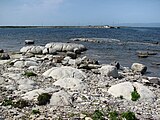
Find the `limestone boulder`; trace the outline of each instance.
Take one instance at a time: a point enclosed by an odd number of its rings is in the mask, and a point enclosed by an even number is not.
[[[112,94],[114,97],[117,97],[124,96],[122,97],[128,100],[131,100],[131,92],[134,91],[134,88],[131,82],[123,82],[125,83],[121,83],[114,85],[113,85],[108,89],[108,93]]]
[[[10,62],[10,60],[0,60],[0,65],[6,64]]]
[[[149,101],[153,101],[156,97],[156,96],[152,91],[142,84],[141,84],[137,82],[136,82],[132,84],[134,85],[133,86],[137,89],[136,90],[140,95],[140,99],[139,100]]]
[[[155,100],[156,98],[155,94],[148,88],[142,84],[137,82],[132,83],[130,82],[122,82],[124,83],[120,83],[112,86],[108,89],[108,93],[112,94],[115,98],[116,97],[124,96],[122,97],[128,100],[131,100],[131,96],[132,98],[131,94],[134,90],[135,88],[138,94],[139,92],[140,98],[137,100],[142,101],[151,101],[151,102]]]
[[[160,78],[156,77],[148,77],[148,81],[151,83],[160,85]]]
[[[26,67],[34,66],[38,66],[38,63],[34,61],[28,61],[18,60],[20,61],[16,61],[14,64],[14,66],[19,68]]]
[[[116,67],[111,65],[105,65],[103,66],[99,69],[102,75],[108,76],[108,77],[112,76],[112,77],[116,78],[120,75],[118,75],[118,71]]]
[[[81,80],[73,78],[62,78],[64,79],[60,79],[53,83],[53,85],[56,85],[64,88],[68,88],[72,90],[81,90],[79,91],[84,90],[88,89],[87,88],[87,84]]]
[[[69,43],[60,43],[56,42],[54,43],[49,43],[45,45],[45,47],[59,52],[72,51],[74,51],[75,47],[76,48],[80,51],[85,51],[86,49],[86,47],[85,46],[81,44]]]
[[[45,88],[35,89],[31,91],[27,92],[26,93],[21,95],[22,98],[26,100],[37,100],[38,96],[43,93],[50,93],[58,91],[58,89],[56,88],[48,87],[50,88]]]
[[[34,80],[26,79],[21,79],[17,81],[18,85],[18,89],[21,90],[31,90],[35,89],[37,85],[36,82],[32,81]]]
[[[66,106],[71,105],[71,95],[67,92],[63,90],[61,90],[58,92],[53,93],[51,98],[50,101],[50,105],[55,106]]]
[[[26,47],[22,47],[20,50],[20,52],[25,53],[30,52],[28,53],[38,54],[42,54],[42,53],[45,48],[46,47],[40,46],[24,46]]]
[[[21,79],[21,73],[17,73],[7,72],[9,73],[5,73],[1,76],[15,80],[17,80]]]
[[[54,67],[50,69],[43,73],[44,76],[48,77],[52,77],[54,79],[58,79],[69,78],[73,78],[83,80],[85,78],[86,78],[85,72],[84,74],[81,70],[68,66],[63,66],[61,67]]]
[[[147,71],[147,67],[145,65],[138,63],[133,63],[131,67],[131,69],[135,72],[141,72],[139,73],[143,74]]]

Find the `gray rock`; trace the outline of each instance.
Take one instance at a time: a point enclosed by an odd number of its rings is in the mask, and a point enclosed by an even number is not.
[[[3,53],[5,51],[2,49],[0,49],[0,53]]]
[[[119,62],[115,61],[110,63],[112,64],[110,65],[117,67],[115,68],[120,69],[120,65]]]
[[[63,90],[61,90],[58,92],[53,93],[51,98],[50,101],[50,105],[55,106],[67,106],[71,105],[71,101],[72,103],[71,99],[71,95],[67,92]]]
[[[149,82],[151,83],[160,85],[160,78],[156,77],[148,77]]]
[[[72,59],[76,59],[77,58],[77,54],[73,52],[67,52],[67,54],[66,52],[67,56],[71,57]]]
[[[20,50],[20,52],[25,53],[30,52],[28,53],[38,54],[42,54],[42,53],[45,48],[46,47],[40,46],[24,46],[26,47],[22,47]]]
[[[99,69],[102,75],[104,75],[110,77],[111,76],[115,78],[119,77],[117,69],[115,66],[107,65],[105,65],[103,66]]]
[[[6,53],[1,53],[0,56],[1,61],[2,60],[6,60],[10,59],[10,56]]]
[[[135,72],[141,72],[139,73],[143,74],[147,71],[147,67],[145,65],[138,63],[133,63],[131,67],[131,69]]]

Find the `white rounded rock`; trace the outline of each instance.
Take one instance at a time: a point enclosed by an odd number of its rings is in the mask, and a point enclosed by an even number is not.
[[[128,100],[131,100],[131,96],[132,98],[131,94],[134,90],[135,88],[137,92],[140,96],[141,97],[137,100],[142,101],[150,101],[150,102],[154,101],[154,100],[156,97],[154,93],[149,89],[145,86],[144,85],[137,82],[133,83],[129,82],[122,82],[124,83],[120,83],[112,86],[108,89],[108,93],[112,94],[115,98],[116,97],[124,96],[122,97]]]
[[[134,90],[134,88],[131,82],[123,82],[125,83],[121,83],[114,85],[113,85],[108,89],[108,93],[112,94],[114,97],[117,97],[124,96],[122,97],[128,100],[131,100],[131,92],[135,91]]]
[[[50,69],[43,73],[44,76],[48,77],[52,77],[54,79],[58,79],[69,78],[73,78],[82,80],[82,79],[86,78],[85,72],[84,74],[82,71],[72,67],[68,66],[63,66],[65,67],[54,67]]]

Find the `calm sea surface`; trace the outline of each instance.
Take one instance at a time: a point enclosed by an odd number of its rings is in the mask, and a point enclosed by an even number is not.
[[[104,41],[106,41],[101,43],[97,43],[77,42],[83,44],[89,49],[83,54],[89,56],[94,59],[98,60],[101,63],[109,63],[115,60],[119,61],[122,66],[126,66],[130,67],[132,63],[137,62],[147,65],[148,69],[148,71],[147,75],[150,76],[159,76],[160,78],[160,66],[153,64],[154,63],[159,63],[160,61],[160,28],[132,28],[110,29],[96,29],[68,28],[62,28],[64,29],[56,28],[42,28],[36,28],[26,29],[28,28],[23,29],[17,28],[19,29],[12,28],[14,29],[0,29],[0,48],[1,48],[7,51],[17,51],[22,47],[24,46],[24,40],[29,39],[35,40],[35,44],[38,45],[45,45],[46,43],[53,42],[66,42],[70,41],[71,38],[92,38]],[[149,58],[138,58],[136,54],[136,51],[148,51],[157,52],[157,55],[153,55],[148,57]],[[159,44],[155,44],[155,43],[159,42]]]

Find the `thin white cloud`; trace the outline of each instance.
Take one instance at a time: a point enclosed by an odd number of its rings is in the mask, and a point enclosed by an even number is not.
[[[29,1],[25,0],[23,4],[24,5],[19,6],[19,10],[24,11],[22,10],[27,11],[28,10],[29,11],[36,12],[40,11],[44,11],[53,10],[59,7],[59,5],[64,1],[62,0],[31,0]]]

